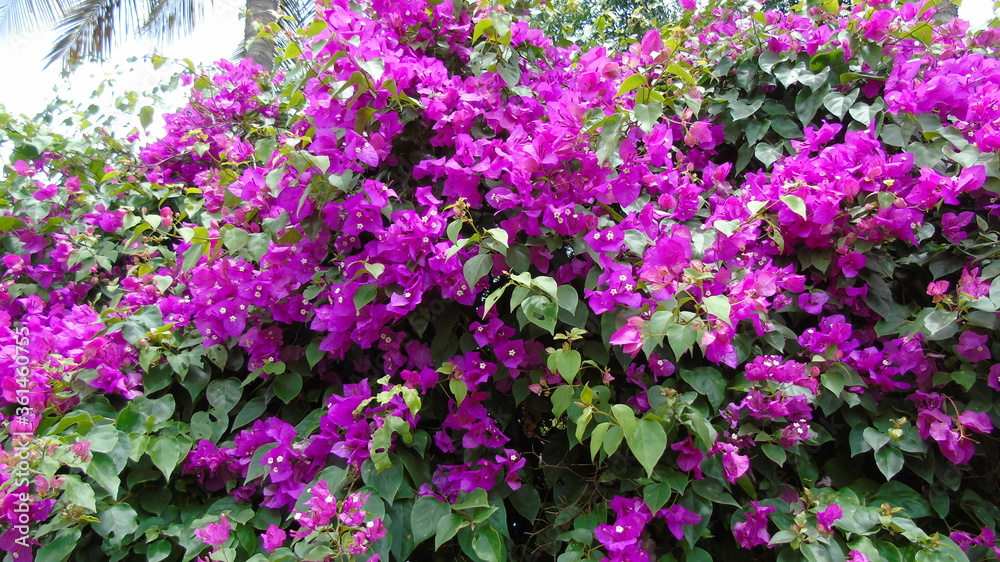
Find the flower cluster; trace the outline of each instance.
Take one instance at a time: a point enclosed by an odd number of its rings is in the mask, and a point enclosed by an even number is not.
[[[595,536],[607,550],[609,556],[603,559],[608,561],[637,562],[650,561],[650,556],[646,542],[650,540],[645,531],[647,525],[653,521],[654,516],[642,499],[617,496],[611,499],[610,505],[616,515],[614,523],[598,525],[593,532]],[[664,519],[671,534],[680,542],[684,537],[684,526],[701,523],[701,516],[678,504],[660,510],[655,515]]]

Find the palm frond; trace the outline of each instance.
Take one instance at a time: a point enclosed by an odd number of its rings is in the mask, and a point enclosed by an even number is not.
[[[290,34],[296,30],[307,27],[312,21],[315,16],[315,0],[278,0],[280,16],[288,16],[278,18],[277,22],[281,30]],[[283,52],[288,44],[284,33],[278,33],[274,39],[274,48],[277,53]],[[242,40],[233,53],[232,58],[241,59],[248,57],[247,42]],[[290,61],[284,61],[281,66],[286,67],[290,65]]]
[[[59,36],[46,58],[46,67],[59,60],[64,71],[69,69],[87,58],[105,58],[114,42],[125,35],[136,33],[142,27],[148,8],[144,0],[81,0],[68,11],[57,27]]]
[[[48,27],[62,18],[70,6],[68,0],[0,0],[0,40],[26,35]]]
[[[315,2],[312,0],[279,0],[279,8],[283,15],[289,16],[293,21],[281,20],[282,27],[290,31],[308,26],[315,16]]]
[[[196,0],[153,0],[151,8],[145,22],[139,32],[149,37],[159,44],[176,39],[191,32],[204,15],[205,2]]]

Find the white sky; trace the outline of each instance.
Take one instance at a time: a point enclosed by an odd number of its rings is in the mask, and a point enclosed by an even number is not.
[[[8,77],[0,88],[0,102],[12,113],[23,113],[30,116],[45,108],[57,91],[64,97],[85,100],[105,76],[121,72],[124,77],[119,79],[122,88],[140,91],[157,82],[149,63],[126,63],[128,58],[152,53],[155,49],[151,42],[133,41],[115,49],[112,60],[102,65],[89,64],[77,71],[68,82],[61,79],[55,65],[43,71],[43,61],[55,38],[55,32],[46,32],[24,38],[0,41],[0,76]],[[231,56],[243,36],[243,21],[239,13],[246,2],[239,0],[215,0],[193,34],[165,46],[160,54],[172,58],[189,58],[196,63],[208,63]],[[974,27],[983,27],[992,15],[992,0],[965,0],[960,9],[960,16],[970,21]]]
[[[245,2],[238,0],[215,0],[206,10],[205,14],[193,33],[167,44],[158,52],[153,42],[137,40],[114,46],[111,60],[102,64],[87,63],[66,80],[59,76],[58,63],[43,71],[45,55],[49,52],[57,34],[49,31],[22,38],[0,41],[0,75],[9,77],[0,86],[0,103],[11,113],[32,116],[43,109],[56,94],[78,100],[86,100],[94,89],[106,76],[120,74],[120,89],[142,91],[155,84],[157,79],[149,63],[141,60],[130,64],[127,59],[157,52],[165,57],[179,59],[190,58],[193,62],[206,64],[231,56],[243,38],[244,25],[241,10]],[[163,74],[169,75],[165,64]]]

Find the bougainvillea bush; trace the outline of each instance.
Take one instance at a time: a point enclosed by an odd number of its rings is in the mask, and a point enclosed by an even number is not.
[[[17,560],[447,560],[977,560],[997,557],[1000,365],[1000,203],[1000,29],[969,33],[967,23],[939,15],[933,2],[807,5],[803,12],[765,13],[746,5],[685,6],[676,26],[651,30],[621,53],[598,47],[557,47],[519,10],[447,0],[330,0],[284,52],[284,69],[271,76],[243,61],[185,77],[192,95],[156,138],[58,133],[44,124],[0,116],[9,162],[2,185],[0,326],[3,453],[1,547]]]

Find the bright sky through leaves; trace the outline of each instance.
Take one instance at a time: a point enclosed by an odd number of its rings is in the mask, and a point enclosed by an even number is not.
[[[56,89],[66,96],[67,84],[61,80],[56,65],[42,71],[44,57],[51,47],[56,34],[52,31],[0,43],[0,71],[3,75],[20,77],[0,90],[0,103],[13,113],[32,115],[43,109],[53,96]],[[214,3],[211,11],[192,36],[166,46],[161,54],[174,58],[189,58],[197,63],[209,63],[232,54],[243,33],[243,25],[239,15],[243,3],[233,0]],[[93,89],[106,74],[115,73],[115,67],[128,68],[127,58],[153,52],[154,46],[144,41],[130,41],[116,51],[113,60],[103,64],[89,64],[75,74],[71,82],[74,98],[82,100],[88,98]],[[987,0],[964,0],[959,15],[972,23],[973,27],[983,27],[991,15],[991,2]],[[154,84],[155,76],[144,68],[127,79],[123,85],[128,88],[142,90],[141,86]]]

